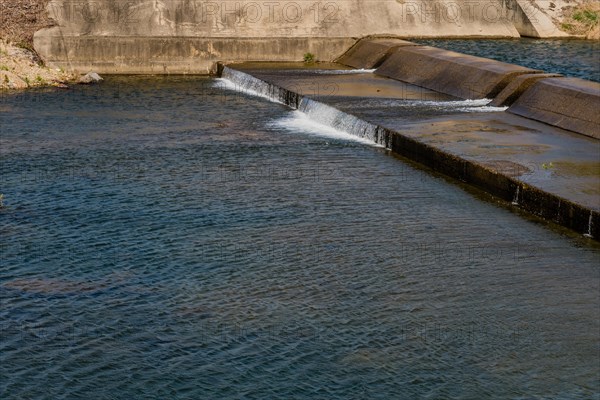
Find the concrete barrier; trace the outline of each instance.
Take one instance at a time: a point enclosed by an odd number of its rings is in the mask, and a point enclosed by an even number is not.
[[[488,59],[453,52],[441,49],[425,46],[408,46],[397,48],[374,73],[406,82],[464,99],[492,98],[499,94],[515,77],[525,74],[542,73],[540,71]]]
[[[100,74],[208,74],[214,71],[217,61],[271,61],[302,60],[305,53],[310,52],[320,58],[332,59],[338,56],[355,43],[353,38],[311,38],[307,37],[289,38],[211,38],[189,37],[108,37],[97,36],[54,38],[46,34],[36,35],[35,40],[36,49],[44,54],[45,60],[49,65],[71,71],[89,72],[94,71]]]
[[[396,48],[406,46],[417,46],[417,44],[404,40],[389,38],[374,39],[370,38],[366,38],[361,40],[335,61],[341,64],[355,68],[362,69],[370,69],[378,67]]]
[[[507,18],[512,21],[521,36],[529,37],[542,38],[567,37],[568,34],[559,30],[555,25],[550,16],[542,10],[550,8],[551,1],[540,1],[534,2],[530,0],[505,0],[505,5],[507,9]]]
[[[525,91],[527,89],[539,80],[552,77],[560,77],[563,75],[557,74],[541,74],[526,74],[518,76],[507,85],[494,99],[490,104],[490,106],[500,107],[503,106],[511,106]]]
[[[320,61],[331,61],[338,57],[360,37],[518,37],[519,33],[505,15],[507,9],[504,0],[486,0],[484,4],[474,6],[472,0],[440,0],[433,3],[429,0],[412,0],[407,2],[394,0],[355,0],[333,1],[297,0],[280,2],[276,1],[230,0],[209,1],[199,0],[53,0],[48,2],[49,17],[56,22],[56,26],[36,32],[34,46],[38,53],[50,66],[85,72],[93,65],[96,72],[104,73],[205,73],[215,61],[269,60],[274,61],[302,61],[304,54],[310,52]]]
[[[367,120],[343,110],[337,109],[337,105],[345,103],[339,99],[345,96],[338,94],[339,98],[332,103],[330,97],[317,98],[304,94],[302,88],[306,75],[298,75],[300,80],[294,83],[293,75],[267,73],[268,69],[252,68],[246,70],[242,64],[234,66],[221,66],[224,75],[241,87],[251,88],[275,100],[311,115],[310,109],[318,111],[312,117],[316,116],[318,122],[337,128],[336,121],[347,121],[346,131],[360,137],[366,137],[400,155],[417,162],[445,175],[483,190],[525,211],[592,237],[595,241],[600,239],[600,214],[596,202],[592,206],[577,196],[572,196],[573,186],[569,190],[569,195],[563,197],[564,191],[557,191],[553,185],[543,184],[546,180],[533,184],[527,183],[531,172],[526,165],[493,159],[477,159],[462,150],[452,150],[439,139],[427,140],[425,133],[435,124],[445,124],[437,118],[424,123],[418,122],[412,126],[403,122],[398,128],[385,127],[377,122],[377,117]],[[482,115],[485,126],[493,125],[504,119],[509,121],[499,123],[512,129],[535,132],[538,130],[526,128],[530,124],[541,125],[536,122],[522,120],[530,123],[523,125],[515,121],[522,118],[507,114],[489,119]],[[580,146],[592,140],[574,135],[566,135],[567,139],[562,145],[569,149]],[[553,144],[547,151],[554,156],[560,155],[561,140],[549,139]],[[594,155],[594,148],[586,146],[585,159]],[[450,127],[437,131],[446,137],[454,129]],[[487,148],[491,143],[488,139],[480,143]],[[314,79],[328,79],[326,75],[320,74]],[[565,133],[554,128],[554,135],[561,135]],[[462,120],[452,118],[449,122],[455,124]],[[462,126],[457,131],[463,138]],[[577,179],[578,174],[569,174]],[[468,120],[478,117],[469,116]],[[309,85],[315,85],[311,79]],[[523,153],[529,150],[518,150]]]
[[[519,97],[507,111],[512,113],[595,138],[600,140],[600,83],[593,82],[575,78],[549,78],[537,81]]]

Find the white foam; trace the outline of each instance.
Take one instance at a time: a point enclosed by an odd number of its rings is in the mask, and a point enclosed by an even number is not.
[[[500,107],[486,106],[483,106],[479,107],[469,107],[459,108],[456,110],[467,112],[502,112],[509,108],[507,107]]]
[[[492,100],[490,99],[485,98],[481,99],[473,99],[461,100],[445,102],[452,106],[467,106],[472,107],[485,106],[491,102]]]
[[[493,100],[484,98],[484,99],[467,100],[451,101],[439,104],[444,108],[451,109],[456,109],[457,111],[472,112],[500,112],[504,111],[509,107],[499,107],[487,106]]]
[[[500,112],[504,111],[509,107],[499,107],[487,106],[493,100],[484,98],[485,99],[462,100],[448,101],[412,100],[401,101],[398,105],[405,106],[427,106],[442,110],[452,110],[466,112]]]
[[[493,100],[484,98],[484,99],[453,101],[449,102],[450,109],[456,107],[457,111],[474,112],[501,112],[505,111],[509,107],[495,107],[487,105]]]
[[[313,70],[313,71],[318,73],[327,75],[328,74],[334,75],[353,74],[359,74],[372,73],[376,70],[374,69],[349,69],[345,70]]]
[[[301,111],[296,110],[292,111],[286,116],[270,122],[266,125],[294,133],[302,133],[315,136],[325,137],[333,139],[351,141],[369,145],[376,147],[383,147],[368,139],[359,137],[324,124],[317,122]]]
[[[220,89],[223,89],[258,97],[264,98],[274,103],[285,104],[275,99],[270,96],[270,95],[263,93],[257,91],[243,86],[232,81],[226,78],[216,78],[214,81],[213,87]]]

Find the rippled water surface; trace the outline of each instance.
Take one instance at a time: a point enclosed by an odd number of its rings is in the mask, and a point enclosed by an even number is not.
[[[0,173],[5,206],[0,212],[1,257],[0,282],[0,399],[93,399],[239,399],[600,398],[599,341],[600,319],[600,250],[592,243],[529,220],[437,176],[429,174],[379,148],[322,130],[315,123],[301,123],[294,112],[264,99],[222,89],[209,78],[112,78],[100,86],[2,96],[1,100]]]
[[[552,39],[540,39],[521,38],[517,39],[489,40],[441,40],[437,39],[421,40],[412,40],[419,43],[477,56],[494,59],[505,62],[524,66],[534,69],[538,69],[551,73],[558,73],[568,76],[577,77],[600,82],[600,42],[592,40]]]

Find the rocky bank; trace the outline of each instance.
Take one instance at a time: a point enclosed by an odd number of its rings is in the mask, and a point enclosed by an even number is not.
[[[0,40],[0,89],[25,89],[30,87],[49,86],[63,86],[67,83],[75,81],[78,77],[60,69],[52,69],[45,66],[33,51],[10,44],[3,40]]]

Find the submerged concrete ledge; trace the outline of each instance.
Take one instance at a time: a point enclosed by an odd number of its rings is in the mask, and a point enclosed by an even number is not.
[[[307,82],[307,74],[301,74],[300,80],[295,81],[293,75],[298,69],[287,75],[273,67],[265,71],[258,64],[245,69],[243,65],[220,66],[224,77],[232,79],[235,83],[291,107],[312,115],[317,108],[317,115],[335,113],[334,117],[320,122],[329,124],[333,121],[346,121],[344,128],[354,135],[366,137],[400,155],[408,158],[445,175],[482,190],[522,210],[600,241],[600,206],[597,193],[583,196],[591,200],[579,202],[569,195],[569,190],[552,191],[552,184],[539,186],[535,183],[536,179],[544,178],[544,171],[539,171],[532,180],[523,179],[529,166],[508,161],[489,159],[489,154],[503,154],[502,144],[494,145],[485,141],[485,134],[489,137],[503,136],[502,140],[510,140],[520,130],[530,135],[529,140],[550,135],[549,143],[563,138],[571,155],[564,160],[565,168],[573,168],[569,164],[569,157],[587,151],[586,162],[594,169],[598,166],[593,156],[600,142],[553,128],[552,133],[539,131],[540,123],[502,112],[492,113],[490,117],[481,119],[482,135],[479,140],[483,147],[493,149],[487,154],[466,156],[471,150],[454,147],[458,142],[440,142],[437,135],[451,132],[455,135],[465,135],[459,126],[461,122],[467,125],[473,123],[473,114],[449,118],[445,116],[414,123],[400,121],[399,128],[393,128],[389,122],[382,122],[343,110],[336,105],[336,96],[304,95],[298,82]],[[599,183],[595,171],[593,176],[585,177],[588,187]],[[525,153],[531,151],[536,152],[534,145],[520,143],[518,147],[525,147]],[[353,98],[345,95],[337,97],[339,104],[347,103]],[[485,127],[490,123],[499,127],[497,132]],[[556,154],[557,150],[549,148],[547,154]],[[470,138],[464,143],[472,144],[475,139]],[[359,106],[363,98],[358,96],[356,101]],[[432,126],[440,132],[428,132]],[[577,147],[574,154],[569,143]],[[506,118],[506,122],[498,121],[498,118]],[[570,181],[567,175],[561,181]]]

